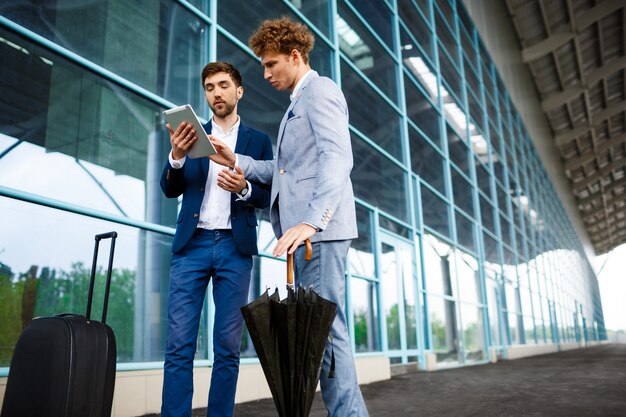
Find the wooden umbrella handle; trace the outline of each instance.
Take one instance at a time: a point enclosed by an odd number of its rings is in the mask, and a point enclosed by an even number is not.
[[[289,254],[288,252],[287,257],[287,285],[294,287],[294,258],[293,253]],[[312,258],[312,245],[309,239],[305,239],[305,255],[304,259],[308,261]]]

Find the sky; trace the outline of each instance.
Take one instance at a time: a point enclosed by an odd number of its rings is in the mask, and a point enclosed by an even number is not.
[[[594,267],[598,278],[605,322],[607,330],[626,330],[626,273],[625,269],[626,265],[626,244],[623,244],[607,254],[596,257],[594,261]]]

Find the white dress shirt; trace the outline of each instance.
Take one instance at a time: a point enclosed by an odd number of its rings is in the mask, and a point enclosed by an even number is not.
[[[295,87],[293,91],[290,95],[290,100],[293,101],[298,95],[306,78],[312,73],[315,71],[311,69],[306,72],[298,82]]]
[[[231,193],[219,187],[217,184],[218,173],[228,167],[209,161],[209,170],[199,217],[198,227],[208,229],[232,229],[231,222],[230,204],[231,200]],[[218,138],[227,145],[230,149],[234,150],[236,146],[238,133],[240,124],[240,117],[237,121],[227,132],[223,131],[221,127],[211,120],[212,125],[211,134]],[[179,169],[183,167],[186,160],[186,156],[179,160],[174,160],[170,150],[169,161],[173,169]],[[248,189],[248,193],[244,196],[238,195],[241,200],[248,200],[252,191],[250,183],[247,181]]]

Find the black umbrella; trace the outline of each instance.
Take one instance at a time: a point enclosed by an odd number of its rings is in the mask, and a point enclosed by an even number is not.
[[[281,302],[277,288],[271,296],[268,290],[258,298],[241,309],[245,321],[272,394],[279,416],[284,417],[308,417],[320,375],[322,361],[327,341],[336,312],[336,304],[319,296],[313,289],[306,290],[301,287],[294,291],[293,286],[293,255],[287,255],[287,297]],[[311,256],[311,244],[307,239],[305,260],[309,260]]]

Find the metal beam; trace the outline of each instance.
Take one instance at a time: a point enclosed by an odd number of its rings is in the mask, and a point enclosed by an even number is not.
[[[573,192],[577,194],[583,191],[589,185],[605,177],[612,172],[617,169],[623,168],[626,164],[626,157],[621,159],[617,160],[602,168],[595,173],[581,181],[573,184]]]
[[[544,112],[552,110],[568,102],[581,95],[585,90],[618,71],[623,70],[626,66],[626,57],[621,57],[621,58],[614,60],[607,64],[597,68],[586,77],[582,85],[573,85],[560,92],[552,94],[542,100],[541,105]]]
[[[593,128],[602,122],[626,110],[626,99],[613,104],[599,112],[593,115],[592,126],[586,124],[577,126],[573,129],[555,136],[555,142],[557,146],[561,146],[570,142],[580,136],[589,132]]]
[[[589,26],[620,9],[624,7],[624,1],[603,1],[588,10],[575,20],[573,26],[575,31],[564,31],[556,33],[537,43],[522,50],[522,58],[524,63],[528,63],[544,56],[554,51],[565,44],[570,41]]]
[[[577,205],[582,206],[592,203],[596,200],[607,194],[614,189],[622,186],[626,185],[626,176],[616,181],[612,181],[611,183],[604,187],[604,193],[600,192],[597,192],[590,195],[577,201]]]
[[[608,139],[596,145],[595,152],[588,152],[578,157],[570,159],[564,161],[564,168],[569,171],[573,170],[596,159],[597,155],[613,147],[621,145],[626,143],[626,133],[613,137]]]
[[[620,227],[616,228],[612,230],[607,229],[603,229],[593,234],[590,234],[590,238],[592,241],[596,241],[605,238],[605,235],[610,235],[610,238],[613,239],[616,237],[618,237],[623,234],[626,233],[626,224],[625,224]]]
[[[613,206],[613,210],[608,216],[604,210],[601,210],[583,215],[583,221],[587,227],[593,226],[603,222],[615,223],[623,220],[626,218],[623,216],[618,219],[618,214],[622,214],[626,211],[623,207],[621,208],[614,208]],[[607,202],[606,206],[611,208],[611,206],[620,201],[626,201],[626,196],[622,195],[620,199],[616,198],[611,200],[611,202]]]

